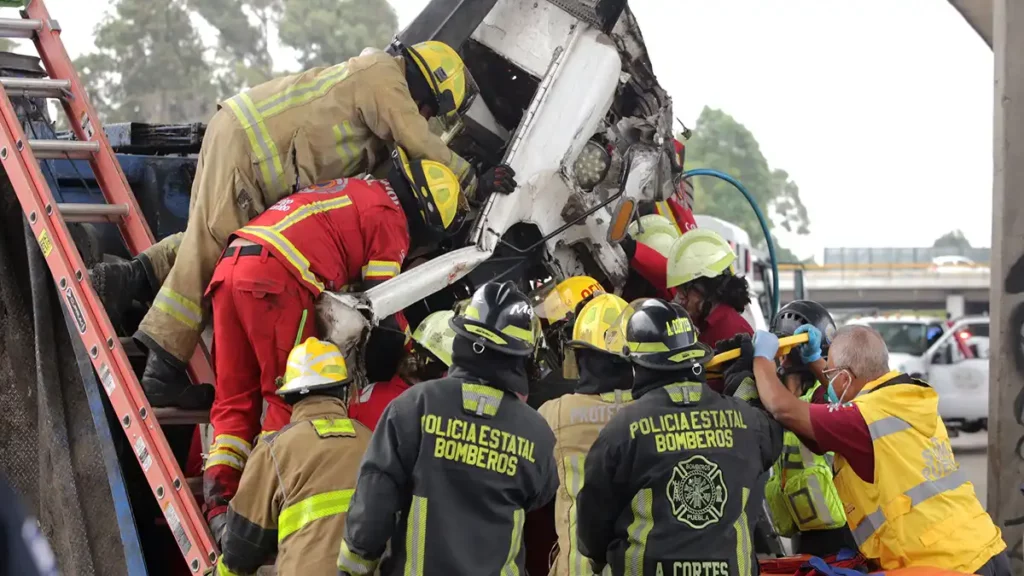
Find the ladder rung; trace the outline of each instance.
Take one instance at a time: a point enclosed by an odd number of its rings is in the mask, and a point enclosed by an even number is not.
[[[186,410],[178,408],[169,407],[165,408],[152,408],[161,426],[172,425],[182,425],[205,424],[210,423],[210,414],[209,410]]]
[[[60,80],[45,78],[28,78],[2,77],[0,82],[7,91],[29,97],[62,98],[71,89],[71,83],[67,80]]]
[[[96,203],[97,204],[85,203],[58,203],[58,209],[66,222],[116,222],[121,218],[128,214],[129,210],[127,204],[117,204],[113,205]]]
[[[35,156],[39,159],[87,159],[100,150],[100,145],[98,141],[78,141],[48,140],[29,140],[29,144]]]
[[[22,19],[0,18],[0,37],[11,38],[32,38],[34,33],[42,29],[42,21],[38,19]]]

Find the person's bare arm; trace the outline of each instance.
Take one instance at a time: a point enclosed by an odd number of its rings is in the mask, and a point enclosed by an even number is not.
[[[801,400],[786,388],[778,378],[775,363],[767,358],[755,357],[753,367],[754,375],[760,401],[774,418],[786,428],[794,432],[799,436],[814,441],[816,441],[810,419],[809,404]]]
[[[826,366],[826,361],[823,357],[807,365],[818,382],[819,382],[823,385],[827,385],[827,378],[824,373]]]

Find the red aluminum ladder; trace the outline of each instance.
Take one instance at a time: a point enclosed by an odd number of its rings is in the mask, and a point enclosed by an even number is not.
[[[0,37],[33,39],[49,79],[0,78],[0,159],[71,317],[155,497],[192,573],[202,573],[214,566],[218,554],[202,514],[161,428],[160,419],[183,421],[173,408],[152,410],[102,303],[90,283],[88,273],[65,223],[86,221],[116,223],[131,254],[137,254],[154,244],[151,232],[61,40],[59,23],[51,18],[42,0],[30,0],[18,19],[0,19]],[[36,159],[68,159],[88,159],[107,204],[57,204]],[[60,99],[77,141],[27,139],[8,94]],[[193,382],[212,382],[212,371],[204,354],[198,348],[189,368]]]

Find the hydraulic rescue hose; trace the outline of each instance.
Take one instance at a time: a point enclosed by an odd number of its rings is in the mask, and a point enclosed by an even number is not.
[[[710,176],[727,182],[742,193],[754,211],[758,219],[767,244],[772,268],[772,281],[773,289],[771,318],[779,311],[780,303],[779,274],[775,248],[767,221],[757,203],[748,190],[737,180],[728,174],[713,169],[699,168],[682,172],[682,178],[688,178],[694,176]]]

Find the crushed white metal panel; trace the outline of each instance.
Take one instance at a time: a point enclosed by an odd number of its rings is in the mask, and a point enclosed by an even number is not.
[[[491,256],[492,251],[482,250],[475,246],[469,246],[438,256],[425,264],[404,272],[398,276],[365,292],[362,297],[372,309],[375,320],[387,317],[453,284],[461,279],[479,264]]]
[[[547,2],[524,2],[520,0],[499,0],[495,6],[473,34],[472,38],[499,54],[514,64],[538,78],[544,76],[557,50],[565,47],[573,30],[579,23],[577,19]]]

